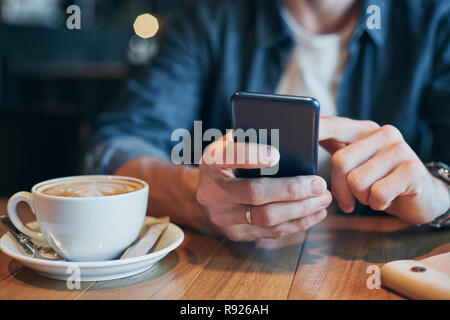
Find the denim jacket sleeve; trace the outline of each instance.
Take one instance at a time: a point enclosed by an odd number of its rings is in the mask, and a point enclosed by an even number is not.
[[[141,77],[129,80],[125,91],[121,97],[103,113],[99,116],[96,129],[88,144],[85,158],[83,171],[87,173],[96,173],[111,174],[128,160],[140,156],[149,155],[169,159],[170,138],[172,131],[178,128],[190,129],[195,119],[200,117],[199,110],[201,103],[204,77],[208,74],[207,70],[208,58],[206,54],[206,33],[202,31],[203,27],[199,25],[203,18],[195,16],[195,12],[186,12],[185,17],[179,18],[173,17],[175,21],[160,41],[160,48],[159,52]]]
[[[431,150],[431,160],[442,161],[448,164],[450,163],[450,145],[449,141],[450,135],[450,9],[448,13],[441,23],[436,36],[433,63],[433,74],[431,83],[424,98],[423,111],[424,117],[430,127],[432,136]]]

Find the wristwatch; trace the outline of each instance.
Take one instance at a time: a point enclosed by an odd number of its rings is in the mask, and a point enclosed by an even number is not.
[[[445,164],[441,162],[430,162],[425,165],[432,175],[440,179],[446,183],[448,188],[449,194],[450,197],[450,167]],[[431,226],[437,228],[446,227],[450,227],[450,207],[445,213],[437,218],[428,224]]]

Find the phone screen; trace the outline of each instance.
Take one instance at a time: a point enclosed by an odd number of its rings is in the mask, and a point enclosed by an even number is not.
[[[236,176],[249,178],[262,176],[273,177],[285,177],[301,175],[317,175],[318,130],[320,111],[319,103],[315,98],[279,95],[238,92],[231,97],[232,107],[233,128],[236,133],[238,128],[246,132],[256,130],[258,143],[270,144],[278,148],[281,157],[278,165],[270,170],[252,169],[237,169]]]

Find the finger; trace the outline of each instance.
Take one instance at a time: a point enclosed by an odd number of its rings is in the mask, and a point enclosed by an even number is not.
[[[282,224],[272,228],[271,233],[271,238],[279,238],[295,233],[307,230],[309,229],[324,219],[327,215],[326,209],[323,209],[313,214],[293,221],[286,222]]]
[[[376,182],[389,174],[398,165],[403,161],[410,160],[415,158],[413,151],[405,141],[400,141],[392,144],[388,147],[376,153],[374,157],[371,158],[360,166],[351,171],[347,176],[347,183],[354,196],[363,204],[367,205],[370,187]]]
[[[250,213],[250,219],[252,225],[269,227],[277,225],[313,214],[329,206],[332,200],[331,193],[327,191],[319,197],[310,198],[302,201],[285,202],[271,203],[259,206],[236,206],[213,216],[210,216],[214,224],[221,225],[249,224],[246,215],[248,210]]]
[[[402,141],[403,138],[400,132],[394,126],[383,126],[383,127],[370,133],[353,143],[338,151],[333,155],[331,160],[332,170],[332,188],[333,194],[342,210],[347,213],[353,211],[355,205],[355,201],[352,193],[347,181],[347,176],[352,170],[361,165],[371,158],[381,149],[397,141]]]
[[[383,211],[387,209],[398,196],[410,194],[416,190],[415,184],[417,172],[422,169],[421,166],[424,166],[417,160],[404,161],[399,165],[387,176],[373,184],[370,190],[368,198],[368,203],[373,210]]]
[[[330,139],[346,144],[351,143],[355,141],[360,137],[370,132],[379,128],[379,125],[372,121],[362,120],[355,120],[343,117],[324,116],[320,118],[319,133],[319,141]]]
[[[399,130],[392,126],[386,125],[379,129],[373,131],[349,145],[336,152],[334,156],[339,159],[346,162],[341,164],[349,169],[354,168],[366,161],[374,155],[380,150],[398,141],[403,141],[403,138]]]
[[[274,146],[254,143],[237,142],[231,141],[224,138],[209,145],[205,151],[200,161],[200,165],[208,169],[218,171],[218,170],[242,168],[246,169],[267,168],[276,165],[280,159],[279,151]]]
[[[341,149],[346,146],[346,144],[334,141],[333,139],[328,139],[320,142],[319,144],[332,155],[333,154],[337,151]]]
[[[246,224],[240,224],[224,227],[223,229],[225,236],[232,241],[253,241],[259,239],[264,239],[273,238],[274,236],[273,232],[273,228],[269,227],[264,227]]]
[[[331,182],[332,192],[341,210],[346,213],[351,213],[354,209],[355,205],[355,201],[351,191],[346,181],[345,172],[338,171],[332,163],[331,178]]]
[[[326,190],[326,183],[324,179],[318,176],[295,176],[297,177],[275,178],[234,179],[219,179],[216,181],[228,198],[228,202],[239,204],[254,205],[260,205],[273,202],[277,202],[301,200],[320,195]]]
[[[245,224],[235,225],[224,228],[224,232],[227,237],[228,238],[233,241],[253,241],[259,239],[270,239],[279,238],[294,233],[306,230],[310,228],[321,221],[326,217],[327,213],[325,209],[324,209],[309,216],[284,223],[276,227],[265,227]]]
[[[290,221],[305,217],[315,213],[329,206],[332,200],[331,193],[327,191],[320,196],[299,201],[287,202],[280,202],[267,204],[260,206],[256,206],[251,209],[251,220],[254,225],[265,226],[275,226]]]

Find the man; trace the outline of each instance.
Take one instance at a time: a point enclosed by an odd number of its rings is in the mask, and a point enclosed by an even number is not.
[[[375,210],[382,210],[415,224],[424,224],[447,215],[450,199],[447,185],[428,171],[423,163],[431,160],[450,161],[448,138],[450,133],[450,6],[448,1],[381,0],[377,1],[287,0],[283,2],[270,0],[199,1],[174,24],[161,42],[161,49],[142,79],[129,81],[126,97],[101,117],[86,160],[88,172],[118,174],[138,177],[150,182],[149,210],[153,216],[169,214],[175,222],[205,229],[215,230],[236,241],[249,241],[265,238],[275,238],[305,230],[324,219],[332,197],[321,176],[303,176],[288,178],[237,179],[232,175],[236,166],[208,165],[204,162],[199,167],[175,165],[170,161],[171,133],[178,128],[192,129],[194,120],[203,120],[203,128],[230,129],[229,98],[234,91],[268,92],[315,96],[321,103],[323,116],[320,125],[320,144],[332,154],[330,162],[321,154],[321,168],[331,167],[331,191],[340,208],[347,213],[353,212],[359,203]],[[273,164],[279,160],[277,149],[272,149],[266,163]],[[378,22],[369,23],[370,13],[379,14]],[[223,148],[223,141],[216,141],[209,148]],[[263,167],[263,162],[247,167]]]

